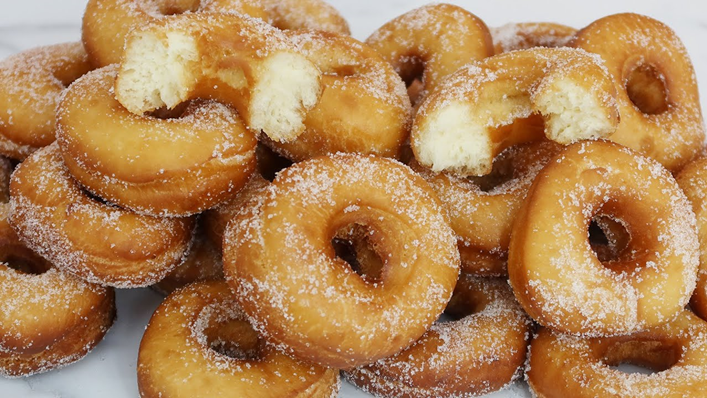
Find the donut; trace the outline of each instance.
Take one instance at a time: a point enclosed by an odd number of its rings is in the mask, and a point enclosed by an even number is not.
[[[280,29],[287,30],[313,30],[344,35],[350,35],[349,25],[342,15],[333,7],[329,4],[322,0],[261,0],[262,4],[267,15],[266,21],[270,24]]]
[[[671,171],[678,171],[699,153],[705,138],[705,133],[694,69],[684,46],[673,30],[662,23],[649,17],[636,14],[625,13],[608,16],[595,21],[579,31],[568,45],[601,55],[614,81],[621,121],[616,131],[609,139],[657,160]]]
[[[458,274],[459,260],[456,241],[441,204],[427,184],[409,168],[391,159],[351,154],[336,154],[300,162],[279,173],[272,183],[250,198],[226,227],[223,240],[224,274],[240,305],[259,331],[284,350],[299,358],[332,367],[344,369],[363,365],[394,354],[420,337],[442,312],[452,293]],[[385,264],[380,277],[373,280],[359,276],[343,259],[337,257],[331,242],[341,230],[357,224],[369,230],[368,241]]]
[[[577,29],[561,24],[548,22],[525,22],[523,23],[509,23],[502,26],[490,29],[494,44],[495,54],[536,47],[561,47],[566,45],[577,31]]]
[[[0,375],[6,377],[18,377],[41,373],[78,361],[100,342],[115,320],[115,301],[113,289],[85,282],[68,274],[62,273],[22,244],[8,222],[10,205],[5,202],[0,205]]]
[[[316,156],[339,152],[349,152],[390,157],[395,157],[408,135],[412,109],[403,82],[391,66],[369,47],[350,37],[323,32],[306,31],[290,31],[288,35],[299,52],[305,55],[317,65],[323,74],[322,80],[323,90],[319,103],[308,112],[304,121],[305,131],[294,140],[284,143],[274,142],[270,144],[277,152],[294,161],[300,161]]]
[[[150,116],[138,116],[129,112],[117,102],[112,93],[117,67],[111,66],[93,71],[75,82],[66,92],[57,111],[57,138],[66,166],[74,177],[91,192],[121,206],[143,214],[158,216],[187,216],[201,212],[227,199],[243,186],[256,167],[255,150],[256,140],[232,108],[210,101],[195,101],[188,105],[180,117],[164,119]]]
[[[153,314],[140,344],[138,359],[138,386],[141,398],[174,397],[213,397],[246,396],[310,397],[333,398],[337,396],[340,384],[338,371],[292,359],[265,342],[260,334],[251,327],[243,311],[239,309],[226,283],[212,281],[195,283],[177,291],[168,297]],[[179,356],[179,361],[173,361],[175,355]]]
[[[481,19],[460,7],[449,4],[431,4],[410,11],[390,21],[379,28],[365,42],[370,46],[392,65],[406,83],[411,86],[417,78],[421,83],[422,97],[436,89],[444,78],[453,73],[469,62],[494,55],[492,39],[488,28]]]
[[[183,262],[179,265],[169,274],[160,281],[150,287],[164,295],[168,295],[177,289],[192,283],[200,281],[223,280],[223,269],[219,247],[208,238],[205,232],[204,222],[201,218],[197,223],[192,245],[189,252]]]
[[[81,43],[65,43],[28,50],[10,57],[0,62],[0,154],[21,161],[36,149],[50,144],[55,138],[55,110],[61,95],[72,82],[92,69]]]
[[[479,176],[491,172],[493,158],[509,146],[544,138],[536,129],[520,128],[506,128],[519,118],[527,118],[539,112],[544,120],[544,135],[551,140],[565,145],[580,140],[604,137],[614,132],[619,120],[613,82],[598,58],[586,52],[565,48],[534,48],[500,54],[468,65],[453,74],[421,104],[414,119],[411,135],[411,145],[416,159],[423,165],[435,171],[446,170],[462,176]]]
[[[370,365],[344,373],[346,379],[365,391],[380,397],[434,398],[439,397],[466,397],[482,395],[504,388],[520,375],[519,371],[525,361],[531,322],[516,301],[506,281],[498,279],[480,279],[462,273],[447,310],[456,320],[433,325],[423,336],[409,347],[394,356],[380,360]]]
[[[529,315],[542,325],[560,332],[594,337],[633,333],[670,321],[685,307],[694,289],[698,263],[698,245],[695,216],[687,199],[669,172],[654,160],[641,156],[629,149],[608,141],[573,143],[538,173],[514,221],[509,250],[508,270],[511,285],[520,303]],[[588,230],[591,220],[597,216],[607,216],[620,221],[631,238],[625,250],[628,254],[608,263],[601,263],[588,242]]]
[[[529,188],[538,172],[561,150],[562,146],[549,141],[538,141],[510,147],[505,150],[494,159],[492,172],[486,176],[473,178],[461,178],[448,173],[436,173],[418,166],[413,167],[430,185],[443,203],[449,215],[451,226],[457,235],[462,271],[477,275],[500,276],[508,275],[505,266],[513,221]]]
[[[704,376],[707,371],[707,323],[688,311],[682,311],[674,321],[632,335],[607,338],[586,339],[578,336],[565,335],[543,328],[536,335],[531,344],[527,379],[534,396],[541,398],[570,397],[582,398],[597,397],[617,397],[674,398],[703,396],[707,383]],[[623,363],[631,363],[654,370],[652,374],[629,374],[613,368]]]
[[[131,30],[171,15],[198,13],[237,13],[260,19],[282,29],[312,29],[344,34],[350,34],[347,22],[333,7],[321,0],[213,0],[209,1],[191,0],[172,1],[168,0],[89,0],[84,14],[82,28],[82,40],[93,64],[98,67],[119,63],[123,52],[123,45]]]
[[[679,185],[689,200],[691,204],[697,220],[698,234],[700,245],[700,262],[698,274],[697,285],[690,302],[690,308],[699,316],[704,319],[707,319],[707,247],[705,244],[707,237],[707,158],[702,158],[690,163],[678,174],[676,178]]]
[[[193,219],[189,218],[170,219],[139,215],[104,202],[87,194],[72,178],[63,163],[56,143],[37,151],[21,164],[13,174],[10,185],[12,213],[10,221],[24,243],[59,269],[73,274],[89,282],[118,287],[138,287],[150,285],[162,279],[180,263],[188,250],[192,239]]]
[[[237,14],[190,14],[164,18],[143,27],[134,29],[126,39],[125,50],[115,87],[116,99],[132,113],[141,114],[164,107],[171,109],[188,100],[196,98],[212,99],[234,106],[249,128],[257,132],[262,130],[266,136],[278,142],[292,141],[304,130],[303,122],[308,111],[316,105],[321,95],[321,71],[303,55],[296,52],[283,32],[258,20]]]
[[[82,41],[92,63],[97,67],[101,67],[121,62],[125,40],[131,30],[170,15],[195,12],[210,12],[239,13],[258,18],[267,18],[266,14],[259,0],[218,0],[212,1],[184,0],[180,1],[158,0],[145,1],[137,0],[89,0],[86,7],[82,23]]]

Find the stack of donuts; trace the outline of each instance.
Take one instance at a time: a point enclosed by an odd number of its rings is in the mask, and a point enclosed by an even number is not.
[[[707,171],[704,128],[694,71],[683,45],[670,28],[651,18],[635,14],[610,15],[579,30],[554,23],[519,23],[492,29],[470,11],[444,3],[414,9],[383,25],[363,43],[351,38],[345,18],[322,0],[89,0],[83,20],[82,42],[43,47],[18,54],[0,63],[0,240],[0,374],[11,378],[44,372],[79,360],[98,344],[116,319],[114,289],[150,287],[167,296],[150,320],[140,346],[136,378],[142,398],[242,396],[336,397],[341,378],[378,397],[469,397],[500,390],[523,376],[537,397],[695,397],[707,388]],[[615,368],[627,362],[655,370],[652,374],[627,374]]]

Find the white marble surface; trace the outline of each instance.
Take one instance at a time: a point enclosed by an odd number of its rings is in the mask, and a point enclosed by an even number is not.
[[[22,379],[0,380],[0,398],[26,397],[31,398],[61,397],[66,398],[125,398],[138,396],[135,372],[135,364],[140,337],[152,312],[162,298],[150,290],[118,291],[118,305],[119,319],[104,341],[85,359],[71,366],[45,374]],[[535,21],[553,21],[576,27],[581,27],[602,16],[614,13],[630,11],[648,15],[667,23],[679,34],[691,55],[701,87],[700,92],[704,99],[707,85],[707,3],[699,0],[683,1],[633,0],[629,1],[597,0],[580,2],[557,0],[550,1],[514,0],[489,0],[485,1],[449,1],[464,7],[479,16],[490,26],[498,26],[508,22]],[[85,0],[3,0],[0,15],[0,58],[34,46],[80,39],[80,26]],[[426,0],[329,0],[350,22],[355,37],[363,39],[380,25],[399,14],[426,3]],[[523,387],[516,386],[488,397],[530,397]],[[339,396],[352,398],[368,396],[345,384]]]

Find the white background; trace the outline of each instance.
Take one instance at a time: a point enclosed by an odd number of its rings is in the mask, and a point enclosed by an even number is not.
[[[118,292],[119,320],[99,347],[81,362],[60,370],[24,379],[0,380],[0,398],[26,397],[101,398],[125,398],[138,396],[135,378],[135,362],[139,341],[145,325],[162,297],[146,289]],[[703,99],[707,88],[707,3],[700,1],[615,1],[599,0],[575,2],[571,1],[506,1],[486,0],[482,1],[450,1],[466,8],[480,17],[490,26],[499,26],[508,22],[549,21],[561,23],[579,28],[598,18],[613,13],[630,11],[649,15],[666,23],[676,31],[686,45],[694,63]],[[34,46],[80,39],[80,26],[85,0],[0,0],[0,58]],[[419,0],[329,0],[346,17],[356,38],[364,39],[379,26],[396,16],[428,2]],[[528,397],[523,387],[516,387],[492,396],[496,397]],[[341,397],[362,397],[367,396],[348,386],[343,386]]]

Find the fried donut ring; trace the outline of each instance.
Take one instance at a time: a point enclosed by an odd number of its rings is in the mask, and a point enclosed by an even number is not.
[[[445,77],[453,73],[469,62],[492,56],[494,52],[491,35],[488,28],[481,19],[460,7],[449,4],[431,4],[410,11],[388,22],[378,29],[365,42],[384,57],[395,69],[407,84],[412,84],[419,76],[423,87],[421,97],[435,90]]]
[[[435,324],[418,340],[409,347],[394,356],[380,360],[370,365],[344,373],[346,379],[365,391],[384,397],[432,398],[449,396],[460,397],[483,395],[503,388],[520,375],[518,371],[525,361],[531,323],[515,299],[511,290],[505,280],[495,279],[480,279],[463,274],[460,278],[453,297],[447,308],[447,312],[461,317],[455,321]]]
[[[592,23],[578,32],[569,45],[601,55],[616,85],[618,106],[621,120],[617,130],[609,139],[657,160],[671,171],[679,170],[698,154],[705,138],[705,133],[694,69],[684,46],[673,30],[662,23],[647,16],[626,13],[607,16]]]
[[[374,50],[350,37],[322,32],[306,32],[294,31],[287,33],[299,51],[313,61],[323,73],[322,81],[324,89],[319,103],[308,113],[304,122],[306,129],[296,140],[285,143],[273,143],[269,145],[288,159],[299,161],[325,154],[340,152],[350,152],[395,157],[408,135],[412,109],[404,84],[391,65],[384,61]]]
[[[580,337],[559,334],[548,329],[542,329],[531,343],[527,379],[534,396],[541,398],[637,397],[648,398],[675,398],[703,396],[707,385],[707,361],[704,356],[707,349],[707,323],[687,311],[683,311],[674,321],[633,335],[607,338],[584,339]],[[654,374],[627,374],[611,367],[622,363],[632,363],[656,370]]]
[[[516,119],[529,117],[535,113],[540,113],[544,120],[546,137],[563,145],[580,140],[607,136],[615,131],[619,120],[613,82],[598,58],[586,52],[563,48],[535,48],[501,54],[468,65],[452,75],[422,103],[415,117],[411,135],[411,145],[417,161],[435,171],[447,170],[465,176],[491,173],[493,158],[507,147],[524,142],[541,139],[534,129],[516,128],[501,128],[512,124]]]
[[[694,214],[687,199],[668,171],[656,162],[612,142],[596,141],[579,143],[568,147],[542,170],[536,178],[514,222],[510,245],[508,268],[511,285],[519,301],[531,317],[544,326],[566,333],[600,336],[627,334],[655,326],[673,319],[686,305],[694,289],[698,262],[698,245]],[[630,236],[628,247],[629,254],[609,263],[601,263],[589,245],[587,233],[591,220],[598,215],[607,215],[621,221]]]
[[[84,15],[82,25],[82,40],[91,61],[97,67],[120,63],[126,38],[131,30],[170,15],[192,12],[209,12],[238,13],[248,15],[256,18],[267,19],[267,14],[258,0],[212,0],[208,1],[194,0],[94,0],[89,0]]]
[[[707,247],[705,243],[707,239],[707,158],[701,158],[687,165],[677,176],[677,182],[691,203],[692,207],[697,219],[698,233],[700,245],[700,264],[698,273],[697,286],[690,302],[691,309],[699,316],[704,319],[707,319]]]
[[[202,218],[197,224],[192,245],[183,263],[178,266],[169,274],[159,282],[151,286],[153,289],[162,294],[167,295],[177,289],[192,283],[202,281],[223,280],[223,269],[220,248],[210,240],[206,235],[203,220]]]
[[[256,167],[255,151],[256,139],[246,128],[236,113],[229,107],[209,101],[193,102],[179,118],[162,120],[155,117],[133,115],[121,106],[111,94],[117,68],[112,66],[91,72],[75,82],[67,91],[57,110],[57,138],[66,166],[75,178],[90,191],[119,205],[141,213],[159,216],[182,216],[194,214],[214,206],[228,198],[243,186]]]
[[[266,21],[270,24],[278,28],[285,30],[313,30],[343,35],[350,35],[349,25],[341,14],[332,6],[322,0],[261,0],[267,15]]]
[[[446,173],[436,173],[418,166],[413,168],[427,181],[443,203],[449,215],[451,226],[457,235],[459,249],[462,254],[462,270],[468,273],[503,276],[508,274],[505,268],[512,224],[529,188],[538,172],[561,150],[562,146],[549,141],[539,141],[511,147],[505,150],[494,159],[492,172],[486,176],[474,178],[462,178]]]
[[[10,205],[3,202],[0,206],[0,284],[0,375],[7,377],[26,376],[51,370],[74,362],[84,357],[103,337],[115,320],[114,290],[85,282],[70,275],[62,273],[28,249],[22,244],[8,222]]]
[[[258,195],[254,195],[226,228],[224,239],[224,275],[236,292],[239,304],[268,339],[298,357],[336,368],[347,368],[363,365],[393,354],[418,339],[440,314],[451,296],[458,272],[459,260],[456,242],[441,205],[431,188],[408,168],[391,159],[351,154],[338,154],[297,163],[282,172]],[[362,225],[370,229],[369,240],[385,263],[380,280],[369,281],[355,273],[345,261],[337,257],[331,242],[340,230],[354,224]]]
[[[50,144],[55,138],[55,111],[61,95],[67,86],[92,69],[81,43],[66,43],[36,48],[23,52],[8,58],[0,63],[0,154],[20,161],[36,149]]]
[[[99,201],[88,196],[71,177],[63,164],[57,145],[53,144],[36,152],[21,164],[13,174],[10,186],[12,208],[11,223],[24,243],[63,271],[67,271],[87,281],[117,287],[137,287],[150,285],[162,279],[180,263],[188,250],[192,239],[193,218],[163,219],[147,216],[142,216]]]
[[[527,22],[523,23],[509,23],[502,26],[490,29],[494,44],[495,54],[536,47],[561,47],[566,45],[577,31],[577,29],[564,25],[556,23],[544,22],[537,23],[533,22]]]
[[[283,32],[258,20],[235,14],[191,14],[164,18],[146,26],[133,30],[126,40],[125,50],[115,88],[117,100],[134,114],[141,114],[164,107],[172,108],[188,100],[196,98],[209,98],[234,106],[249,128],[257,132],[262,130],[268,137],[278,142],[291,141],[303,131],[306,113],[318,103],[321,93],[321,71],[303,55],[296,52]]]
[[[153,314],[140,344],[138,363],[138,385],[141,398],[177,397],[277,396],[282,397],[311,397],[332,398],[337,396],[340,384],[338,371],[297,361],[286,356],[265,342],[249,324],[245,314],[239,309],[227,284],[223,282],[200,282],[179,290],[167,298]],[[177,362],[169,361],[177,351],[181,359]]]

